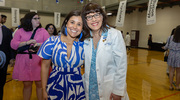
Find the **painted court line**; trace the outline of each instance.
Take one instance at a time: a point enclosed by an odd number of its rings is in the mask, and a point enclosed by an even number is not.
[[[156,99],[157,100],[162,100],[169,97],[179,94],[180,94],[180,92],[176,92],[176,93],[168,95],[167,96]]]

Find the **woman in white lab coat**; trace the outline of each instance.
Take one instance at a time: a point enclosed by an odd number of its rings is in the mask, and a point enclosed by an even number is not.
[[[107,17],[103,10],[98,4],[94,3],[87,3],[83,8],[82,12],[82,16],[83,20],[86,20],[85,25],[91,34],[92,37],[84,41],[85,63],[85,68],[84,81],[86,93],[86,99],[89,100],[124,100],[122,99],[127,100],[129,99],[127,93],[126,88],[126,84],[127,62],[127,58],[125,45],[121,32],[107,25]]]

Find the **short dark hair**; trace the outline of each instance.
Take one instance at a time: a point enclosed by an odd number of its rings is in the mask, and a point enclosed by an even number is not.
[[[101,6],[95,3],[89,3],[85,5],[82,10],[82,19],[84,20],[86,20],[86,15],[90,13],[95,13],[100,12],[98,13],[102,14],[103,18],[102,26],[101,27],[101,31],[102,29],[104,33],[106,31],[110,28],[108,27],[109,25],[107,22],[107,15],[106,14],[101,7]],[[88,26],[86,21],[85,21],[85,25],[84,26],[90,31],[91,30]]]
[[[7,18],[7,16],[2,14],[1,17],[2,18]]]
[[[50,25],[51,26],[52,25],[54,29],[53,35],[58,35],[56,27],[55,28],[54,24],[50,24],[52,23],[48,24],[47,24],[45,28],[47,31]]]
[[[77,10],[74,10],[72,11],[68,14],[64,20],[62,25],[61,28],[61,33],[65,35],[66,37],[65,31],[66,25],[69,20],[72,16],[80,16],[81,18],[81,11]],[[83,21],[83,30],[82,31],[83,35],[81,39],[79,40],[82,41],[89,36],[90,36],[90,34],[86,34],[86,32],[84,30],[84,22],[86,21]],[[78,38],[81,36],[79,35],[77,38]]]
[[[31,22],[34,16],[39,14],[36,13],[34,12],[30,12],[26,14],[21,20],[21,26],[20,24],[21,27],[19,28],[22,28],[26,31],[32,31],[33,29],[32,22]],[[37,27],[39,28],[42,27],[41,24]]]

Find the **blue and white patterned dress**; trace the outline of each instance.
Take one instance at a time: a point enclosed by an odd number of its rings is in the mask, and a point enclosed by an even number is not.
[[[84,42],[76,42],[76,40],[73,44],[71,52],[69,59],[67,57],[67,47],[66,43],[65,43],[60,40],[60,36],[54,37],[56,36],[52,36],[42,44],[41,48],[39,49],[38,54],[39,56],[45,59],[52,59],[53,66],[52,67],[52,71],[50,75],[48,80],[46,90],[47,88],[48,98],[50,100],[84,100],[85,98],[85,93],[82,79],[81,74],[81,70],[80,72],[81,67],[79,67],[83,64],[84,58],[84,51],[83,46]]]

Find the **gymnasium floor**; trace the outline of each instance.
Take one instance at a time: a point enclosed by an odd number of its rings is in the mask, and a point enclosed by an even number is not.
[[[129,96],[130,100],[180,100],[180,91],[175,90],[171,91],[169,89],[169,82],[168,77],[166,74],[166,69],[167,65],[166,62],[163,62],[163,52],[155,51],[149,51],[145,49],[138,49],[132,48],[131,50],[127,52],[128,62],[127,81],[127,89]],[[19,81],[12,80],[11,75],[7,75],[7,81],[4,90],[4,100],[23,100],[22,91],[23,86],[22,82],[17,82]],[[33,91],[32,95],[31,100],[37,100],[36,95],[35,86],[33,83]],[[12,73],[13,68],[8,68],[8,73]]]

